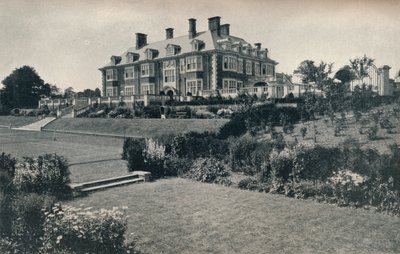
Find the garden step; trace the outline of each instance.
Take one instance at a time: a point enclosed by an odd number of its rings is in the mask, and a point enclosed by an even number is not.
[[[21,127],[13,128],[14,129],[18,130],[35,131],[41,131],[42,128],[51,122],[57,119],[55,118],[57,117],[46,117],[42,119],[35,122]]]
[[[135,171],[131,173],[130,174],[121,176],[104,179],[87,182],[75,184],[70,185],[73,190],[77,190],[78,191],[83,189],[101,185],[109,184],[111,183],[124,181],[128,180],[137,179],[141,177],[147,182],[150,178],[150,174],[149,172],[141,171]]]
[[[120,186],[132,183],[141,182],[145,182],[145,178],[143,177],[138,177],[140,178],[136,178],[122,181],[114,182],[106,184],[89,187],[81,189],[80,190],[81,193],[90,192],[98,190]]]

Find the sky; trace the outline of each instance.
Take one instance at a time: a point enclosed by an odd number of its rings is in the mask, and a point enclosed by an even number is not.
[[[135,44],[135,32],[148,34],[148,43],[165,39],[165,28],[173,27],[175,37],[188,34],[188,18],[197,18],[197,31],[208,30],[208,17],[221,16],[221,24],[229,23],[231,35],[243,38],[250,43],[258,42],[269,49],[270,57],[278,62],[277,71],[292,74],[300,62],[307,59],[334,63],[335,70],[349,63],[349,59],[365,55],[375,59],[376,66],[391,65],[390,77],[393,78],[400,69],[400,0],[371,1],[367,0],[228,0],[224,1],[208,0],[128,0],[0,0],[0,82],[16,68],[26,65],[34,67],[44,81],[56,85],[61,88],[73,87],[76,92],[87,88],[94,89],[101,86],[101,72],[97,69],[109,62],[111,55],[119,55]]]

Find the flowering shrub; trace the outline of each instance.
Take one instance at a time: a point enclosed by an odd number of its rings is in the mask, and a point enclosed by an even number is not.
[[[47,196],[34,193],[24,194],[26,193],[14,196],[10,209],[11,215],[11,238],[18,243],[18,251],[24,253],[37,253],[38,248],[41,246],[41,238],[43,234],[42,226],[44,221],[44,217],[43,210],[48,210],[53,205],[55,201],[54,197]]]
[[[69,173],[67,162],[64,158],[53,154],[46,154],[35,159],[29,158],[25,158],[20,162],[16,164],[15,175],[13,181],[15,188],[20,191],[26,192],[45,193],[56,196],[60,198],[66,197],[70,195],[71,191],[69,187]]]
[[[102,209],[98,211],[92,211],[90,207],[86,208],[66,206],[61,207],[58,203],[49,211],[45,212],[45,219],[43,227],[44,233],[43,238],[43,244],[41,248],[41,253],[51,253],[63,251],[70,253],[125,253],[124,240],[124,234],[127,227],[127,223],[123,212],[115,208],[111,210]]]
[[[144,170],[150,172],[152,177],[153,178],[157,178],[161,177],[165,175],[164,169],[165,153],[165,146],[157,141],[157,140],[149,138],[151,139],[145,139],[144,160]]]
[[[220,178],[226,177],[230,174],[226,171],[224,164],[222,163],[218,160],[214,158],[200,158],[196,160],[195,160],[192,167],[187,173],[185,176],[186,177],[197,181],[211,183],[221,181]]]

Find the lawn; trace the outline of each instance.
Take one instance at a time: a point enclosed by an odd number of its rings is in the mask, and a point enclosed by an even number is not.
[[[123,139],[119,138],[89,136],[85,135],[62,134],[60,133],[54,134],[50,132],[33,132],[4,129],[0,129],[0,152],[8,153],[15,157],[20,158],[27,156],[36,156],[47,153],[54,153],[64,156],[70,164],[71,177],[71,181],[75,183],[100,179],[126,174],[127,172],[126,162],[121,160],[122,147]]]
[[[309,200],[298,200],[282,196],[241,190],[222,186],[195,182],[177,178],[170,178],[148,183],[137,184],[101,191],[67,203],[76,206],[82,205],[96,209],[128,206],[126,212],[128,216],[128,240],[136,240],[138,248],[148,253],[398,253],[400,246],[400,218],[361,209],[340,208],[333,205],[322,204]]]
[[[59,119],[51,123],[44,128],[45,130],[70,131],[88,132],[104,134],[111,134],[131,136],[150,137],[158,136],[166,134],[177,134],[192,131],[200,132],[209,131],[216,131],[229,120],[225,119],[124,119],[102,118],[76,118],[70,119],[64,118],[66,119]]]
[[[7,127],[7,129],[10,125],[13,127],[19,127],[30,124],[38,120],[36,117],[18,116],[0,116],[0,127]]]

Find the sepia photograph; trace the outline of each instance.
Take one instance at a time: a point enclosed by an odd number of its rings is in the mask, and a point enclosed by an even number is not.
[[[0,0],[0,183],[0,254],[107,254],[288,253],[325,253],[400,254],[400,1],[396,0],[220,0]]]

